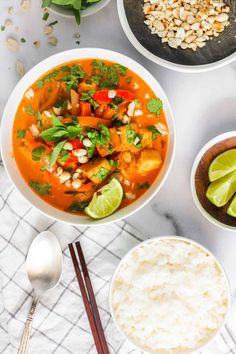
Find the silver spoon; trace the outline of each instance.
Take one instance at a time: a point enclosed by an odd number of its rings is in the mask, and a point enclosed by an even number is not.
[[[60,281],[62,270],[62,253],[60,245],[55,235],[48,231],[40,233],[33,241],[28,252],[26,263],[27,274],[34,290],[34,296],[24,330],[18,352],[18,354],[26,354],[28,351],[28,346],[31,333],[32,325],[36,307],[40,297],[42,296],[44,292],[56,286]]]

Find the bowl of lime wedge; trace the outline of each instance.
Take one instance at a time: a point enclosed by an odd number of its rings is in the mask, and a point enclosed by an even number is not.
[[[236,131],[232,131],[217,136],[208,142],[200,151],[195,159],[192,170],[191,177],[191,187],[194,200],[198,208],[207,219],[214,224],[224,229],[236,232]]]

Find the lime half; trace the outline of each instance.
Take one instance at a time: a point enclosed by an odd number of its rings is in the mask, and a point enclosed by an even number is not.
[[[231,198],[236,191],[236,171],[232,171],[232,172],[221,178],[211,183],[207,190],[207,191],[206,195],[210,202],[217,206],[217,207],[221,207],[225,205]]]
[[[236,217],[236,196],[234,196],[234,197],[228,208],[227,213],[229,215],[233,217]]]
[[[85,212],[91,217],[95,219],[98,219],[106,217],[110,215],[117,210],[121,203],[123,196],[123,189],[120,183],[117,179],[113,178],[109,183],[101,188],[101,189],[94,193],[93,198],[89,205],[85,208]]]
[[[226,175],[236,169],[236,149],[232,149],[224,152],[219,155],[214,159],[210,165],[208,173],[210,181],[212,182]]]

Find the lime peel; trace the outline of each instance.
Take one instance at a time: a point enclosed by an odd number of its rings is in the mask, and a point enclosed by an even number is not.
[[[88,206],[85,209],[86,214],[95,219],[100,219],[108,216],[115,212],[119,207],[122,201],[123,195],[123,190],[122,186],[119,181],[114,177],[110,182],[94,193],[92,200]]]

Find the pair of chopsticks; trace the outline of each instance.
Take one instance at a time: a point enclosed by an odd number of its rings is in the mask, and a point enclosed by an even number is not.
[[[104,333],[102,326],[100,317],[92,285],[88,271],[83,253],[80,242],[76,242],[75,245],[79,259],[78,261],[75,251],[73,243],[69,244],[69,248],[72,260],[77,278],[81,293],[87,315],[97,350],[98,354],[109,354],[109,352]]]

